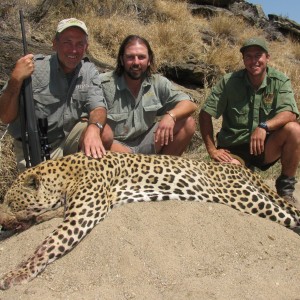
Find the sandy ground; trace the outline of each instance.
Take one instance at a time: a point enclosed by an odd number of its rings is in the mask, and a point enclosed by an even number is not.
[[[116,209],[83,240],[73,251],[48,266],[44,272],[28,284],[14,287],[6,291],[0,291],[0,299],[44,299],[79,299],[165,299],[220,299],[225,300],[258,299],[300,299],[300,236],[294,232],[270,221],[241,213],[222,205],[171,201],[162,203],[141,203],[127,205]],[[36,226],[23,233],[0,242],[0,274],[7,272],[30,255],[38,244],[59,224],[60,220],[56,219]],[[297,185],[297,196],[300,197],[300,189]]]

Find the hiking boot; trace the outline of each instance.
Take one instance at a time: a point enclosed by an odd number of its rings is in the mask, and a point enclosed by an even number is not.
[[[299,210],[300,210],[300,202],[291,194],[289,195],[285,195],[281,196],[284,200],[295,207]]]
[[[285,175],[281,174],[276,180],[275,185],[277,192],[278,195],[282,197],[286,195],[293,195],[297,181],[295,177],[289,177]]]

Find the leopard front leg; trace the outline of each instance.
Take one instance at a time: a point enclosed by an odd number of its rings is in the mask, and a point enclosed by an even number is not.
[[[53,262],[70,251],[92,230],[94,226],[105,218],[107,211],[102,211],[100,215],[93,215],[83,214],[78,218],[72,218],[72,212],[66,213],[66,218],[61,225],[48,236],[45,240],[27,260],[19,265],[15,270],[9,272],[0,279],[0,289],[5,290],[15,285],[29,282],[33,279],[45,269],[47,265]]]

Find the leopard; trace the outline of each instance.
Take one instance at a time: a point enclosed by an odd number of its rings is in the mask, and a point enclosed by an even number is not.
[[[240,212],[265,218],[291,229],[300,227],[300,211],[280,197],[271,187],[267,185],[258,173],[238,165],[193,159],[181,156],[134,154],[126,153],[108,152],[102,158],[96,159],[79,152],[54,160],[48,160],[28,169],[19,175],[8,190],[0,207],[0,223],[3,230],[10,230],[15,233],[23,231],[38,223],[56,216],[56,212],[62,211],[61,223],[44,240],[36,249],[33,254],[14,269],[3,275],[0,280],[0,289],[4,290],[16,285],[26,283],[33,279],[45,270],[46,266],[68,253],[84,239],[99,222],[103,220],[113,208],[129,203],[151,201],[163,201],[170,200],[207,202],[226,205]]]

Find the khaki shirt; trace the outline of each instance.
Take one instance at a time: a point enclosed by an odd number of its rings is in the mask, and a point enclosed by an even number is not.
[[[82,116],[86,116],[94,109],[98,107],[106,107],[106,103],[104,99],[101,87],[99,73],[94,64],[86,60],[82,60],[80,64],[76,69],[73,76],[67,76],[61,69],[58,62],[56,54],[47,56],[39,55],[35,56],[35,70],[32,76],[32,86],[36,118],[47,118],[48,122],[48,140],[50,144],[55,142],[55,145],[66,136],[68,135],[74,126]],[[21,136],[19,118],[9,126],[9,131],[15,139],[19,139]]]
[[[167,111],[172,109],[179,101],[186,100],[191,100],[191,97],[181,91],[166,78],[157,74],[147,78],[143,82],[138,97],[135,99],[127,87],[123,76],[119,77],[114,74],[114,72],[100,74],[104,96],[107,103],[108,111],[107,122],[113,130],[115,139],[122,141],[131,141],[147,131],[155,122],[157,117],[164,115]]]
[[[259,89],[256,92],[252,87],[248,79],[247,74],[245,69],[225,75],[213,88],[210,95],[204,104],[202,109],[215,118],[223,117],[222,127],[217,137],[218,147],[224,147],[233,146],[249,142],[251,134],[260,122],[264,122],[272,118],[280,112],[287,111],[294,112],[298,117],[299,113],[292,89],[290,80],[282,73],[268,66],[267,75]]]

